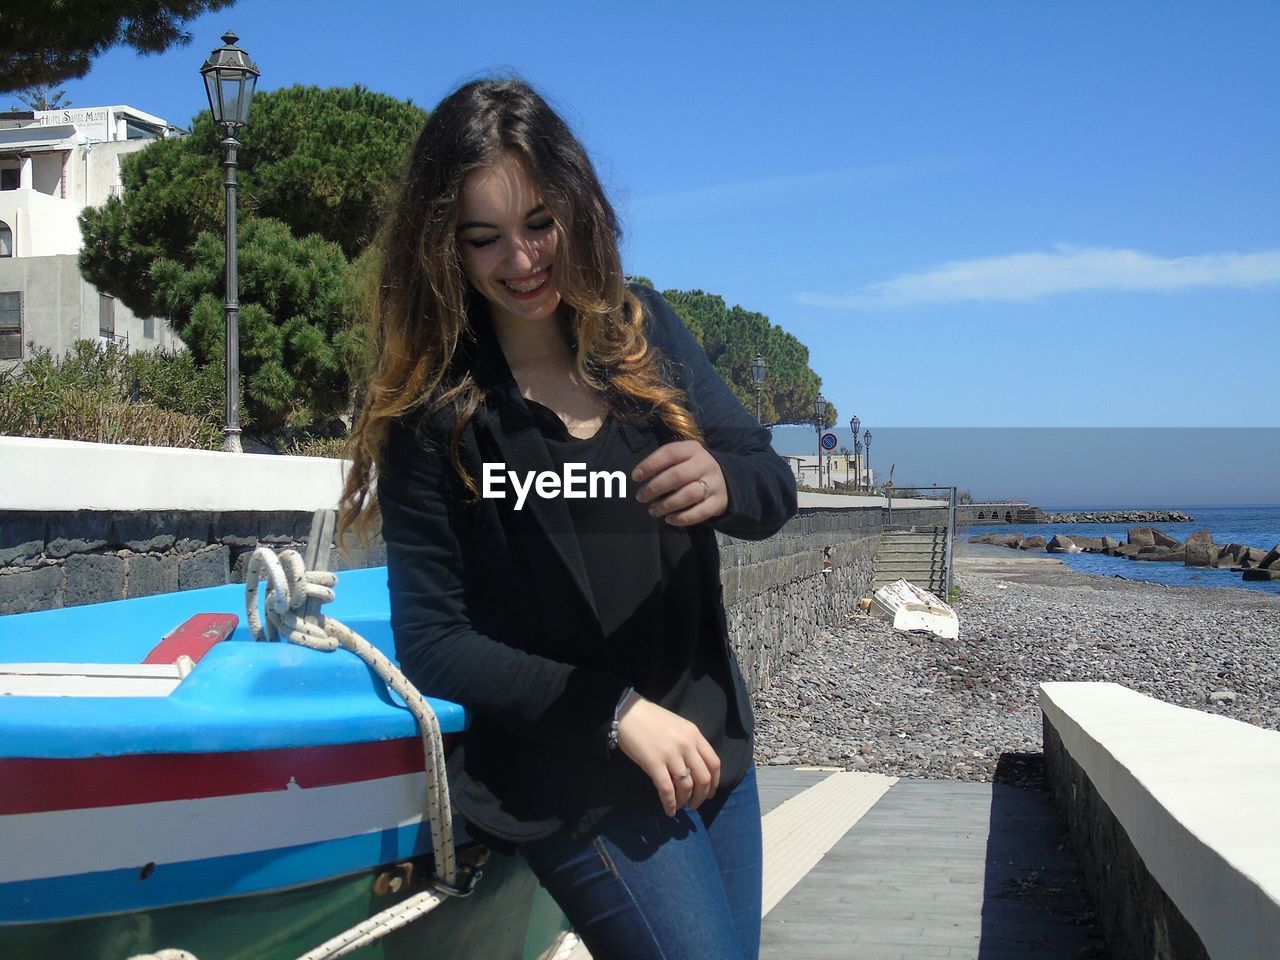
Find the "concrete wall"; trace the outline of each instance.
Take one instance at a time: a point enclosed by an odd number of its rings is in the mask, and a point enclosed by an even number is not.
[[[1051,791],[1066,820],[1097,909],[1116,957],[1157,957],[1166,960],[1244,960],[1280,956],[1280,762],[1280,734],[1227,718],[1171,705],[1109,683],[1045,683],[1041,687],[1046,762]]]
[[[58,354],[65,352],[78,339],[97,339],[99,335],[99,291],[81,277],[76,255],[0,258],[0,292],[22,292],[22,338],[24,359],[28,354],[27,342],[31,341]],[[145,320],[136,316],[120,300],[114,302],[116,337],[128,337],[129,350],[186,348],[164,319]]]

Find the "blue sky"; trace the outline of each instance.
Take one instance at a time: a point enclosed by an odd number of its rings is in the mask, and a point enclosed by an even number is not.
[[[796,2],[461,4],[297,2],[245,1],[194,23],[194,44],[148,59],[118,49],[101,58],[87,78],[65,85],[75,106],[128,103],[184,126],[206,104],[197,68],[230,25],[264,72],[260,87],[361,84],[429,107],[457,83],[495,68],[515,69],[550,95],[588,146],[624,219],[626,267],[663,287],[701,288],[768,315],[811,347],[811,363],[845,424],[852,413],[874,427],[1279,427],[1276,333],[1280,301],[1280,4],[1261,2]]]

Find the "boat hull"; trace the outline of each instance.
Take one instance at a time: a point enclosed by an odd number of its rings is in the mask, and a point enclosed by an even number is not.
[[[119,960],[169,947],[188,950],[201,960],[293,960],[332,937],[423,889],[418,884],[394,894],[380,895],[375,892],[378,870],[285,891],[69,921],[0,926],[0,956],[17,960],[39,960],[74,957],[78,960]],[[564,917],[541,889],[521,858],[494,855],[484,869],[484,877],[470,897],[447,900],[431,913],[353,955],[358,960],[537,960],[565,929]]]

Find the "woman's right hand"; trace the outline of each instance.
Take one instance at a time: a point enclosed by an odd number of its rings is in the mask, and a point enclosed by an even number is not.
[[[687,804],[694,811],[718,789],[720,777],[720,759],[697,726],[676,714],[637,695],[620,711],[618,729],[618,747],[649,776],[656,788],[666,813],[670,817]]]

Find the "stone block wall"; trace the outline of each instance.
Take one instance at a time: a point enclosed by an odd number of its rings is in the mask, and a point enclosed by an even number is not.
[[[756,543],[719,536],[723,592],[730,637],[750,691],[766,687],[784,656],[805,648],[821,629],[844,623],[854,614],[858,600],[870,592],[882,523],[880,507],[803,511],[771,539]]]
[[[891,523],[894,528],[915,527],[927,527],[946,526],[948,522],[948,511],[946,507],[917,507],[909,506],[910,501],[897,501],[891,513]],[[884,511],[885,524],[890,525],[890,513],[887,507]],[[959,524],[959,516],[957,510],[957,524]],[[896,505],[902,502],[902,506]]]
[[[305,549],[312,514],[301,511],[252,512],[132,511],[49,511],[45,512],[0,512],[0,615],[138,597],[244,581],[249,556],[259,543],[277,549]],[[334,551],[331,565],[336,569],[371,566],[386,562],[380,543],[369,552],[356,549],[350,556]]]

